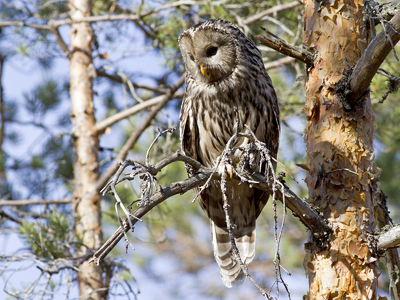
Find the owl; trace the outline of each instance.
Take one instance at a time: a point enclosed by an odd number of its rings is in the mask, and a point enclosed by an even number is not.
[[[266,144],[272,156],[276,158],[279,142],[280,124],[278,102],[271,80],[264,67],[261,54],[253,42],[237,27],[228,21],[217,19],[201,23],[183,32],[179,38],[179,45],[186,69],[186,86],[180,113],[180,134],[181,148],[184,154],[200,162],[206,167],[214,168],[228,141],[234,133],[234,127],[238,117],[242,129],[246,124],[254,133],[258,139]],[[247,266],[255,257],[256,221],[267,201],[270,195],[245,183],[240,184],[227,179],[227,189],[230,219],[234,225],[233,232],[242,262]],[[223,283],[228,287],[239,285],[245,280],[245,276],[233,253],[225,218],[220,182],[214,180],[199,196],[200,205],[211,221],[212,240],[214,256],[219,266]],[[237,167],[244,152],[238,149],[231,152],[232,166]],[[242,147],[251,142],[246,138],[241,138],[233,147]],[[192,171],[186,167],[190,177]],[[274,173],[276,167],[274,162]]]

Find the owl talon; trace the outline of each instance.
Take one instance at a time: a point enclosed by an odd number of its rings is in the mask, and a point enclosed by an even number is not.
[[[233,170],[232,166],[228,164],[228,165],[225,166],[225,174],[227,178],[229,175],[229,179],[232,179],[233,175]]]

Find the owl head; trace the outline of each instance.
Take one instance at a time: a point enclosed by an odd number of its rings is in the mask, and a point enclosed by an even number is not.
[[[237,68],[244,54],[241,46],[243,41],[247,44],[252,44],[260,56],[258,49],[255,46],[235,25],[227,21],[217,19],[213,19],[197,25],[183,32],[179,38],[179,45],[186,67],[187,75],[191,77],[198,82],[209,83],[217,82],[229,77]]]

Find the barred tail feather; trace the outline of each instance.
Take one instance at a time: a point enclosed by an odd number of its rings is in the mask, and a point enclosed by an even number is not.
[[[226,287],[230,288],[242,284],[246,277],[241,268],[240,264],[236,260],[234,253],[233,254],[229,235],[226,231],[216,226],[212,220],[211,222],[212,239],[214,254],[214,256],[220,268],[220,272],[222,280]],[[239,251],[241,259],[246,267],[253,259],[255,255],[255,245],[256,231],[254,225],[249,231],[252,235],[244,235],[235,239],[236,245]]]

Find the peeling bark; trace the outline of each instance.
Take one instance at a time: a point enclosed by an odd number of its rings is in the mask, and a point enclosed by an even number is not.
[[[369,43],[368,28],[363,29],[363,0],[336,0],[321,2],[317,8],[315,0],[304,0],[305,8],[305,23],[304,44],[315,51],[314,68],[309,71],[306,86],[306,101],[305,112],[308,122],[304,136],[307,146],[307,163],[309,170],[307,181],[311,205],[316,205],[333,226],[333,232],[330,245],[323,251],[314,246],[312,239],[306,245],[307,254],[305,258],[304,265],[309,277],[310,289],[308,299],[376,299],[377,279],[379,275],[377,261],[368,246],[368,234],[373,231],[374,221],[374,193],[371,181],[379,177],[380,171],[373,163],[373,115],[369,97],[363,102],[358,104],[352,112],[345,112],[340,101],[334,91],[335,84],[342,77],[349,65],[354,66]]]
[[[81,22],[72,24],[70,30],[71,49],[70,54],[70,94],[72,103],[71,120],[73,125],[72,134],[74,145],[74,166],[75,188],[73,205],[76,219],[75,228],[76,234],[89,249],[96,249],[101,246],[102,238],[100,202],[100,196],[96,188],[96,183],[98,179],[98,158],[99,140],[96,129],[96,123],[94,114],[93,91],[92,77],[94,73],[91,42],[93,33],[90,23]],[[102,268],[84,261],[79,267],[78,275],[80,299],[106,299],[108,290],[103,281]],[[72,19],[79,19],[91,16],[91,0],[70,0],[70,14]],[[86,253],[87,248],[82,248],[81,256]]]

